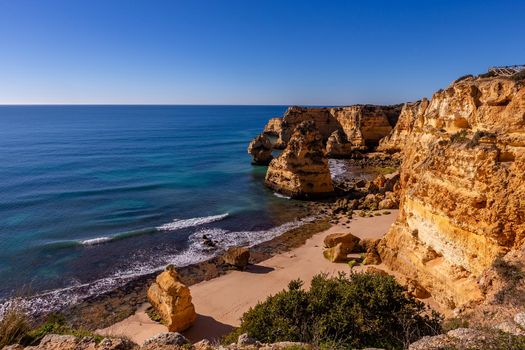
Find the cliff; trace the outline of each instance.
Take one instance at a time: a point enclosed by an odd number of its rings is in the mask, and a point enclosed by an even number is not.
[[[402,151],[405,147],[408,138],[411,132],[417,118],[422,116],[428,106],[429,101],[425,98],[423,100],[412,103],[407,103],[403,105],[399,118],[393,130],[386,136],[380,140],[377,150],[383,152],[394,153]]]
[[[388,135],[396,124],[402,105],[390,106],[358,105],[353,106],[334,108],[321,108],[289,107],[282,119],[272,118],[265,127],[263,133],[268,135],[277,136],[277,140],[274,145],[275,148],[284,149],[289,141],[296,127],[304,121],[312,121],[322,138],[322,142],[326,144],[330,137],[333,136],[332,140],[331,155],[338,157],[346,157],[356,150],[364,150],[376,147],[380,139]]]
[[[399,217],[379,246],[382,260],[392,268],[404,274],[430,292],[439,303],[451,309],[483,299],[486,292],[480,286],[480,277],[495,266],[500,259],[523,245],[525,237],[525,81],[494,77],[482,78],[465,77],[444,90],[436,92],[425,109],[425,103],[405,106],[401,121],[403,125],[380,146],[391,149],[403,148],[404,159],[401,168],[401,196]]]
[[[324,155],[324,148],[321,135],[315,126],[314,121],[307,121],[298,125],[281,155],[271,161],[267,172],[265,181],[266,185],[276,191],[295,198],[309,198],[318,197],[330,194],[334,191],[326,157]]]

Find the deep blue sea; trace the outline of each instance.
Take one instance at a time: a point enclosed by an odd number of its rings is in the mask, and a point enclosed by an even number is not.
[[[293,201],[277,197],[262,185],[266,168],[252,166],[246,150],[248,143],[263,127],[269,118],[281,115],[286,107],[271,106],[0,106],[0,300],[9,298],[18,290],[28,290],[39,297],[33,298],[33,308],[49,309],[109,290],[139,275],[156,271],[171,263],[180,266],[206,259],[218,252],[206,250],[201,243],[202,235],[206,234],[218,242],[221,249],[240,244],[252,244],[272,238],[294,224],[293,219],[303,210]]]

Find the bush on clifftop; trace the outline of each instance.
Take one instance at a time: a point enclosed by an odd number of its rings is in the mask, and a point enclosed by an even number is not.
[[[402,348],[423,336],[438,334],[440,330],[441,317],[427,308],[424,304],[408,296],[403,288],[390,276],[369,273],[344,275],[329,279],[326,275],[314,276],[309,292],[302,289],[302,281],[298,280],[290,282],[288,289],[268,298],[265,302],[259,304],[244,314],[241,321],[241,326],[226,338],[224,342],[233,342],[239,334],[245,333],[261,342],[298,341],[314,344],[322,348],[339,349],[373,347],[392,349]]]

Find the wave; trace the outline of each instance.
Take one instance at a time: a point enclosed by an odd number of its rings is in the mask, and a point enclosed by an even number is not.
[[[194,227],[219,221],[229,216],[229,212],[224,214],[204,217],[200,217],[185,219],[174,219],[172,222],[164,224],[160,226],[122,232],[111,236],[104,236],[81,240],[73,240],[57,241],[47,244],[47,248],[57,248],[55,249],[67,248],[77,246],[92,246],[106,243],[128,238],[157,232],[174,231],[185,228]]]
[[[273,193],[276,197],[286,199],[291,199],[291,197],[280,194],[280,193],[275,192]]]
[[[334,180],[344,176],[347,171],[345,166],[345,162],[341,160],[337,159],[329,159],[328,164],[329,162],[329,169],[331,174],[331,178]]]
[[[227,213],[219,215],[204,217],[199,217],[188,219],[176,219],[169,223],[156,227],[157,230],[162,231],[171,231],[180,229],[184,228],[197,226],[210,223],[221,220],[227,217],[230,214]]]
[[[13,301],[29,313],[35,315],[39,315],[62,310],[67,307],[81,302],[89,298],[108,292],[142,276],[159,272],[168,264],[172,264],[180,268],[189,265],[205,261],[221,254],[227,249],[233,246],[253,246],[272,239],[291,229],[296,228],[307,222],[313,221],[317,218],[314,216],[290,222],[266,230],[250,231],[232,231],[216,228],[204,228],[190,235],[188,248],[180,251],[162,256],[148,254],[130,258],[130,261],[137,262],[104,278],[99,279],[89,283],[72,283],[69,287],[43,292],[34,296],[22,299],[0,301],[0,320]],[[216,249],[211,250],[208,246],[203,243],[203,234],[216,243]],[[216,221],[227,216],[227,214],[208,217],[204,220],[195,221],[208,223],[212,218]],[[192,219],[178,221],[187,221]]]

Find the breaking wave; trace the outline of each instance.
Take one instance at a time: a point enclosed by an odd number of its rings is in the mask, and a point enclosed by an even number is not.
[[[171,264],[181,267],[205,261],[221,254],[227,249],[234,246],[252,246],[272,239],[291,229],[296,228],[305,223],[313,221],[317,218],[313,216],[297,220],[266,230],[250,231],[232,231],[216,228],[204,228],[193,233],[189,238],[189,246],[185,249],[174,253],[161,256],[156,255],[142,256],[129,260],[138,262],[116,272],[107,277],[88,283],[72,283],[69,287],[43,292],[31,297],[16,300],[17,305],[21,307],[29,313],[35,315],[58,311],[92,297],[108,292],[125,284],[139,277],[161,271],[166,265]],[[190,227],[190,221],[195,226],[216,221],[225,218],[229,214],[183,220],[175,220],[172,224],[179,223],[179,225],[169,226],[170,230],[185,227]],[[0,319],[15,300],[0,301]],[[204,234],[215,243],[216,247],[212,249],[202,242]],[[97,244],[94,238],[88,242],[83,244]],[[99,237],[100,243],[109,237]]]

